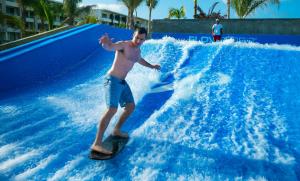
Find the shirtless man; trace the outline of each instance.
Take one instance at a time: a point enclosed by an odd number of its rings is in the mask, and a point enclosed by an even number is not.
[[[115,56],[113,64],[111,68],[108,72],[105,82],[104,81],[106,103],[108,108],[102,117],[100,121],[100,125],[94,142],[91,148],[93,152],[94,151],[99,152],[103,154],[113,154],[110,150],[105,149],[102,145],[102,141],[104,133],[110,121],[116,112],[117,112],[118,104],[119,103],[121,107],[125,107],[123,112],[120,117],[113,131],[112,135],[117,136],[128,138],[128,134],[124,132],[121,132],[120,128],[129,116],[135,109],[135,105],[131,90],[125,79],[128,73],[132,68],[136,62],[137,62],[146,67],[158,70],[160,69],[160,65],[153,65],[144,60],[141,56],[140,46],[144,43],[147,35],[147,32],[145,28],[139,28],[134,32],[132,40],[128,41],[120,41],[113,44],[110,38],[106,34],[99,39],[99,43],[101,43],[103,48],[109,51],[115,51]]]

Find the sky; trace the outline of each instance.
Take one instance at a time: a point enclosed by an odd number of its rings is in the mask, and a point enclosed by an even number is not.
[[[274,5],[270,4],[261,8],[259,8],[252,13],[246,18],[300,18],[300,0],[280,0],[280,5]],[[168,10],[171,8],[179,8],[184,5],[186,12],[186,19],[192,19],[194,11],[193,8],[194,4],[193,0],[159,0],[158,4],[152,13],[152,19],[162,19],[168,17]],[[102,9],[106,9],[118,12],[127,15],[127,8],[118,0],[82,0],[82,3],[79,5],[97,5],[98,8]],[[216,12],[220,11],[222,16],[227,13],[227,9],[226,0],[198,0],[198,5],[207,13],[209,9],[214,2],[219,2],[215,9]],[[137,16],[143,18],[148,19],[149,13],[148,7],[143,2],[137,10]],[[231,7],[231,13],[230,18],[239,18]],[[57,0],[62,2],[64,0]]]

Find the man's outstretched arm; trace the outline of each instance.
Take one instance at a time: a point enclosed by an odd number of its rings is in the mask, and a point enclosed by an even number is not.
[[[160,70],[161,66],[160,68],[160,65],[157,64],[153,65],[149,63],[145,60],[142,58],[141,58],[138,63],[146,67],[153,69]]]
[[[119,41],[121,42],[112,43],[111,39],[109,38],[108,34],[106,34],[102,36],[99,40],[99,44],[101,44],[104,49],[109,51],[113,51],[120,50],[124,49],[125,43],[126,42]]]

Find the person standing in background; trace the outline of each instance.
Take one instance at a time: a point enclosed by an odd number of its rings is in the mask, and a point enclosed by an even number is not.
[[[223,32],[223,28],[222,23],[221,25],[219,19],[216,19],[216,23],[212,26],[212,32],[213,40],[214,42],[219,41],[221,40]]]

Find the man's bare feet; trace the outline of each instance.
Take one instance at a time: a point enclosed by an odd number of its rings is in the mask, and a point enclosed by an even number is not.
[[[129,136],[128,137],[128,133],[124,132],[119,131],[121,130],[114,130],[112,134],[114,136],[120,137],[123,138],[128,138]]]
[[[101,146],[97,145],[93,145],[91,148],[92,151],[94,151],[109,155],[113,154],[111,153],[113,152],[109,151]]]

